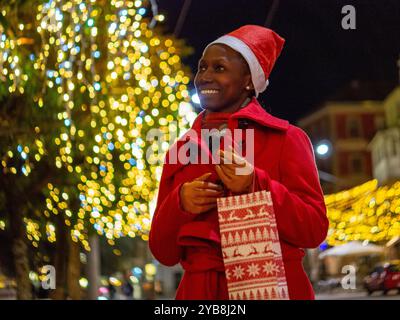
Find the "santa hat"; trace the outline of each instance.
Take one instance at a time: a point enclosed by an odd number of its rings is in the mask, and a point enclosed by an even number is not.
[[[210,46],[214,44],[225,44],[241,54],[248,64],[251,74],[252,80],[255,90],[256,96],[267,88],[269,82],[268,78],[275,63],[282,50],[285,40],[272,30],[267,28],[255,25],[245,25],[223,36],[212,42],[206,47],[204,51]]]

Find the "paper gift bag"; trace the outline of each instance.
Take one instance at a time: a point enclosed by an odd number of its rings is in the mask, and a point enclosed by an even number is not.
[[[231,300],[288,300],[288,292],[277,227],[270,192],[261,191],[242,195],[219,198],[217,202],[222,250],[229,295]]]

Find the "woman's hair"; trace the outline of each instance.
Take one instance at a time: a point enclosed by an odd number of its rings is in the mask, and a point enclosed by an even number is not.
[[[244,58],[239,52],[235,51],[237,54],[239,58],[245,66],[246,70],[246,74],[250,75],[251,76],[250,68],[247,62]],[[256,96],[255,90],[254,89],[250,91],[249,92],[248,97],[251,98],[255,96]],[[254,84],[253,85],[254,87]]]

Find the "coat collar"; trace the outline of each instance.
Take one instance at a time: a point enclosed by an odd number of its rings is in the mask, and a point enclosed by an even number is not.
[[[228,121],[237,121],[237,119],[246,119],[254,121],[263,126],[274,129],[282,131],[286,131],[289,127],[289,122],[278,118],[273,116],[263,109],[255,97],[247,104],[247,105],[231,115]],[[202,111],[195,120],[193,124],[192,129],[196,130],[200,130],[202,121],[206,111]]]
[[[238,119],[248,119],[256,122],[263,126],[281,131],[287,131],[289,125],[288,121],[277,118],[271,115],[263,109],[254,97],[246,106],[231,115],[228,121],[231,128],[237,128]],[[191,141],[199,146],[201,151],[206,153],[211,158],[211,154],[206,146],[199,133],[201,129],[202,120],[206,111],[202,111],[195,120],[191,129],[198,133],[195,139],[188,132],[175,142],[167,153],[163,170],[163,175],[165,179],[169,178],[183,166],[180,162],[172,164],[169,161],[172,153],[176,155],[181,145],[189,141]]]

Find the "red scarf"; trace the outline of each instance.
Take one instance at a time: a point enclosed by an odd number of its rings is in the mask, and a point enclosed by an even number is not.
[[[228,120],[231,115],[231,113],[217,112],[206,112],[203,118],[202,123],[202,129],[220,129],[226,126]]]

